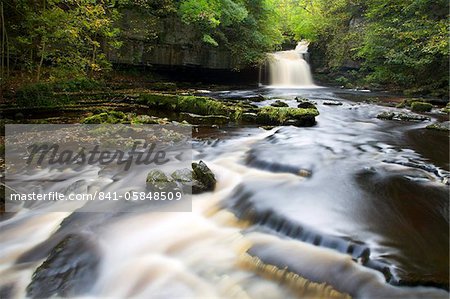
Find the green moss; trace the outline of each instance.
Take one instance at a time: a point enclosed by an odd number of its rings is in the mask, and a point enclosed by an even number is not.
[[[228,106],[217,100],[207,97],[187,96],[164,94],[145,94],[141,96],[139,101],[146,104],[151,108],[154,108],[171,111],[192,113],[202,115],[224,115],[235,119],[236,109],[230,106]]]
[[[319,115],[318,109],[312,108],[289,108],[283,107],[277,108],[268,106],[260,109],[257,114],[257,120],[258,124],[271,125],[290,124],[291,123],[295,125],[313,125],[315,121],[315,117]]]
[[[445,121],[447,122],[436,123],[426,126],[427,129],[429,129],[441,131],[450,131],[450,123],[449,121]]]
[[[431,106],[433,105],[428,103],[422,102],[415,102],[411,103],[411,110],[415,112],[430,112],[433,106]]]
[[[256,123],[266,125],[277,125],[290,124],[302,126],[314,125],[316,117],[319,113],[315,107],[311,108],[267,107],[260,108],[248,107],[230,102],[224,102],[206,97],[164,94],[142,94],[138,100],[138,102],[148,105],[150,108],[171,111],[188,113],[207,116],[221,115],[235,121],[241,120],[244,114],[249,112],[256,113]]]
[[[105,124],[103,123],[112,124],[125,123],[129,123],[128,117],[125,113],[118,111],[110,111],[106,112],[103,112],[87,117],[81,121],[81,123],[86,124]]]

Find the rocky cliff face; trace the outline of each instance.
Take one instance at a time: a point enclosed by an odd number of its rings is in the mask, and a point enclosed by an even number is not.
[[[120,63],[136,65],[147,65],[169,67],[188,67],[214,69],[233,69],[236,64],[229,51],[223,48],[210,46],[201,41],[201,37],[194,27],[183,23],[177,17],[169,17],[161,19],[156,19],[152,24],[144,23],[138,12],[132,11],[126,11],[121,25],[126,41],[122,47],[118,50],[111,50],[108,54],[109,59],[114,63]]]

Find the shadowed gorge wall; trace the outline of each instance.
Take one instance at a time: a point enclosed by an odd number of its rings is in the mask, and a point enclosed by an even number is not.
[[[208,45],[202,42],[201,36],[194,26],[186,24],[175,17],[170,16],[155,21],[156,35],[158,36],[153,39],[146,36],[147,32],[136,27],[144,28],[146,25],[143,21],[139,20],[139,13],[132,11],[126,11],[121,26],[126,33],[125,37],[127,42],[118,50],[114,49],[107,54],[111,62],[124,64],[187,67],[226,70],[231,70],[237,66],[236,62],[233,58],[229,50],[225,49],[220,46],[216,47]]]

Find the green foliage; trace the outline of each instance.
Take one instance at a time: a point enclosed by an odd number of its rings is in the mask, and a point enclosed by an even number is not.
[[[103,88],[104,84],[96,80],[87,78],[77,78],[79,79],[67,80],[69,81],[56,82],[50,85],[52,85],[53,91],[58,92],[75,92],[88,91],[97,90]]]
[[[425,92],[435,88],[440,88],[448,85],[448,15],[448,1],[427,1],[421,0],[393,1],[371,0],[366,15],[368,23],[364,41],[359,53],[365,60],[365,66],[372,71],[367,80],[389,84],[395,84],[407,87],[423,86]]]
[[[64,94],[55,95],[53,91],[54,85],[47,83],[36,83],[34,84],[27,85],[17,90],[16,95],[16,104],[21,107],[50,107],[61,106],[69,104],[73,101],[66,95]]]
[[[445,94],[448,89],[448,32],[449,2],[444,0],[339,0],[333,1],[319,0],[315,1],[299,0],[278,0],[279,12],[285,16],[282,22],[283,31],[297,40],[306,39],[312,42],[314,46],[325,49],[326,66],[332,69],[361,66],[359,77],[365,76],[365,82],[404,87],[406,94],[421,93]]]
[[[55,0],[38,2],[27,0],[7,0],[7,4],[10,9],[5,17],[8,29],[10,50],[23,64],[28,71],[36,74],[36,79],[40,80],[46,70],[46,77],[53,81],[69,78],[91,75],[109,68],[110,64],[102,50],[106,47],[118,47],[119,45],[116,39],[119,31],[113,24],[118,17],[118,12],[114,7],[115,1],[111,0],[94,1],[86,0]]]
[[[276,12],[276,1],[272,0],[214,0],[210,1],[202,0],[184,0],[180,2],[179,13],[181,18],[185,23],[193,25],[202,33],[202,40],[206,45],[223,47],[231,51],[236,60],[237,64],[242,65],[259,63],[263,61],[266,53],[274,50],[283,40],[279,23],[280,17]]]

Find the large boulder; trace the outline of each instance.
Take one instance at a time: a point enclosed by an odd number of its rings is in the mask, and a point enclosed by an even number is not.
[[[411,111],[418,112],[430,112],[432,109],[432,104],[423,102],[415,102],[411,103]]]
[[[215,176],[211,170],[207,166],[202,160],[198,163],[192,163],[193,172],[193,176],[192,193],[197,194],[203,192],[210,191],[214,190],[216,182]]]
[[[270,106],[275,107],[289,107],[289,105],[283,101],[279,100],[276,100],[276,101],[270,104]]]
[[[47,258],[35,271],[32,277],[31,282],[27,287],[27,297],[34,298],[65,297],[70,297],[79,296],[88,292],[95,282],[98,275],[100,258],[100,254],[92,239],[82,235],[68,235],[52,250]]]

